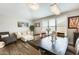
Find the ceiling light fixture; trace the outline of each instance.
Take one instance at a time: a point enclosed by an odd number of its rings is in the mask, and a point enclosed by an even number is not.
[[[56,4],[55,2],[54,4],[50,5],[51,12],[52,12],[56,15],[60,15],[60,11],[57,5]]]
[[[39,9],[39,4],[35,3],[30,3],[29,6],[31,9],[35,11]]]

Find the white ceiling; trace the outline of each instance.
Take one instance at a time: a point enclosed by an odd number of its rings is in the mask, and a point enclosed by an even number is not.
[[[13,16],[27,19],[33,19],[40,18],[52,15],[54,15],[50,10],[49,6],[52,4],[48,3],[41,3],[39,4],[40,6],[39,10],[35,11],[31,10],[28,5],[27,3],[0,3],[0,15],[7,16]],[[58,3],[57,5],[59,8],[61,12],[61,13],[74,10],[79,9],[79,3]]]

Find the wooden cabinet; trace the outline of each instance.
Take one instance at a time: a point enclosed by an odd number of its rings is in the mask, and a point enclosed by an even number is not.
[[[76,41],[79,36],[79,32],[74,32],[74,41],[73,39],[74,47],[76,42]]]

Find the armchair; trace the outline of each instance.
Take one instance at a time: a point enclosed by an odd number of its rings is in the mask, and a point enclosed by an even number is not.
[[[5,45],[12,43],[16,41],[16,38],[14,34],[11,34],[10,36],[9,32],[0,32],[0,41],[6,42],[5,43]]]

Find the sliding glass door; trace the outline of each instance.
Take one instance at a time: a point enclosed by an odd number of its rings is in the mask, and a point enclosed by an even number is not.
[[[67,20],[63,18],[65,17],[57,17],[59,18],[55,17],[54,18],[50,18],[42,19],[38,22],[40,22],[40,27],[36,27],[36,31],[40,33],[46,33],[46,35],[48,35],[52,34],[53,31],[63,33],[65,33],[65,36],[67,36]]]
[[[55,17],[57,18],[53,17],[55,18],[46,19],[42,20],[42,30],[45,31],[46,31],[46,33],[50,35],[50,33],[51,35],[53,31],[64,33],[65,33],[65,36],[67,36],[67,20],[64,19],[60,17],[60,18]]]

